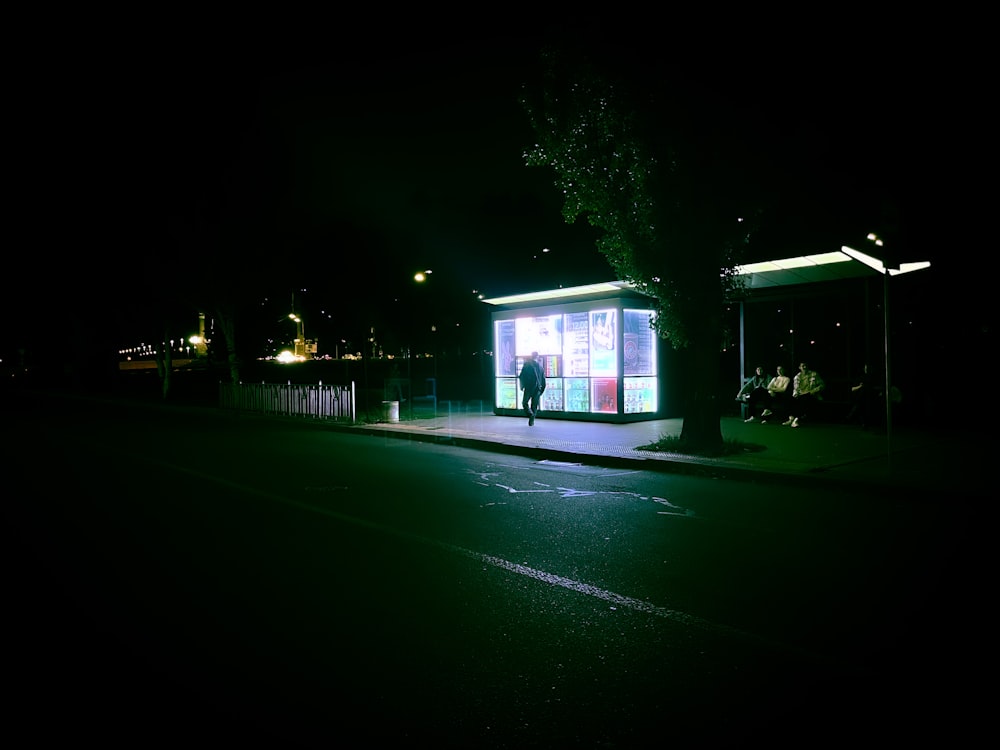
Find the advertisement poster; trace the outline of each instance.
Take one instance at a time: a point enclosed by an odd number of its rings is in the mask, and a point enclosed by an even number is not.
[[[590,412],[589,406],[590,402],[589,395],[589,378],[568,378],[564,380],[564,390],[565,410],[569,412]]]
[[[639,378],[624,378],[624,384],[625,414],[656,412],[657,408],[656,378],[651,377]]]
[[[515,336],[516,354],[524,356],[534,351],[542,355],[549,354],[558,354],[562,352],[563,327],[563,315],[553,315],[517,318],[516,323]]]
[[[539,358],[546,378],[557,378],[562,376],[561,367],[561,357],[558,355],[553,355],[540,355]]]
[[[593,391],[592,412],[606,412],[617,413],[617,378],[603,378],[599,379],[595,378],[592,382]]]
[[[561,378],[552,378],[547,380],[547,386],[545,391],[542,396],[541,407],[542,411],[564,411],[564,404],[563,381]]]
[[[596,310],[590,312],[590,344],[591,348],[590,367],[590,374],[601,376],[617,376],[616,323],[616,312],[613,308],[608,310]]]
[[[564,340],[564,375],[568,377],[583,377],[589,375],[589,357],[590,351],[589,340],[589,317],[587,312],[565,314],[566,330]]]
[[[624,318],[623,349],[624,372],[625,376],[634,375],[655,375],[656,352],[655,345],[656,341],[654,332],[650,327],[650,323],[653,313],[647,310],[626,310],[623,314]]]
[[[510,378],[504,378],[496,380],[496,406],[500,408],[513,409],[521,408],[518,399],[519,393],[516,379]]]
[[[495,325],[496,357],[496,376],[517,376],[515,354],[515,321],[497,321]]]

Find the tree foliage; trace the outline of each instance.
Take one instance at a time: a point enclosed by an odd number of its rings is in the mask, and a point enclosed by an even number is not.
[[[564,195],[563,216],[571,224],[581,217],[603,232],[597,246],[617,274],[657,301],[656,330],[677,348],[690,346],[696,321],[741,287],[734,270],[759,209],[747,202],[743,190],[749,170],[740,171],[738,162],[746,160],[716,103],[695,100],[680,82],[666,99],[660,89],[642,89],[649,79],[642,75],[631,79],[599,69],[591,62],[563,52],[547,51],[544,55],[544,81],[537,91],[526,90],[523,102],[538,140],[524,155],[527,165],[552,168],[556,186]]]
[[[601,66],[576,54],[549,50],[543,56],[543,80],[537,89],[526,89],[522,100],[538,141],[524,154],[527,165],[551,168],[564,199],[563,217],[571,223],[582,217],[602,232],[597,245],[619,278],[627,281],[654,300],[656,332],[684,354],[683,398],[684,424],[682,436],[701,446],[721,443],[720,408],[717,400],[719,352],[726,331],[723,322],[723,302],[742,285],[734,271],[757,214],[749,178],[755,173],[735,120],[721,101],[683,82],[659,79],[638,67],[623,75],[621,67]]]

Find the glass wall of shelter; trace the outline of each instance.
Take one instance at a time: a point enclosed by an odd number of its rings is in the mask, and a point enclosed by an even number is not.
[[[543,305],[544,297],[531,302],[513,303],[492,314],[494,365],[494,414],[523,417],[522,394],[517,377],[527,357],[535,351],[546,375],[546,389],[542,397],[541,416],[548,418],[622,422],[661,418],[658,339],[651,326],[654,315],[646,298],[638,296],[590,296],[583,299],[566,296]]]

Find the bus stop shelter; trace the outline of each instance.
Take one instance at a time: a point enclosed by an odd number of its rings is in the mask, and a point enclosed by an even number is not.
[[[540,351],[560,400],[549,407],[563,418],[624,421],[662,417],[661,405],[656,402],[665,373],[659,372],[655,341],[635,337],[642,325],[627,326],[631,317],[640,319],[652,305],[642,301],[641,296],[628,282],[617,281],[581,287],[543,291],[483,301],[498,308],[493,315],[493,342],[497,369],[495,373],[494,407],[497,414],[519,414],[515,374],[524,357],[532,350]],[[887,394],[890,389],[891,358],[889,314],[890,278],[931,266],[928,262],[903,263],[893,266],[870,254],[843,245],[840,250],[746,264],[736,269],[744,281],[744,295],[734,303],[738,311],[739,382],[745,381],[747,358],[747,306],[771,299],[810,299],[822,283],[863,280],[867,304],[871,281],[880,279],[883,319],[879,327]],[[596,331],[611,319],[621,323],[611,334],[606,351],[597,345]],[[867,318],[870,306],[865,303],[863,328],[866,339],[874,339],[872,321]],[[790,368],[797,356],[793,345],[786,355]],[[504,351],[508,351],[509,366],[502,368]],[[827,318],[833,313],[822,311]]]
[[[747,376],[746,325],[746,305],[751,301],[765,299],[786,290],[797,289],[804,295],[808,295],[817,283],[841,282],[857,279],[865,280],[866,302],[869,288],[868,280],[881,279],[881,357],[885,380],[884,393],[890,393],[892,385],[890,303],[890,281],[893,277],[931,267],[928,261],[906,262],[891,265],[884,259],[843,245],[838,251],[747,264],[737,268],[737,272],[745,281],[746,296],[739,301],[739,336],[740,382],[744,382]],[[886,398],[886,429],[891,430],[891,399]],[[875,235],[870,235],[868,239],[881,248],[881,243]],[[872,327],[866,318],[865,331],[868,337]],[[866,303],[865,315],[870,309]]]

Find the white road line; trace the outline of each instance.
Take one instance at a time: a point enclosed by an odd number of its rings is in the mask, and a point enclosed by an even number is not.
[[[797,655],[810,660],[828,662],[827,658],[801,648],[773,641],[760,636],[683,612],[655,605],[650,602],[622,595],[576,580],[538,570],[491,555],[482,553],[333,510],[317,506],[219,477],[154,459],[143,457],[150,462],[175,471],[219,484],[282,504],[401,538],[427,546],[434,547],[519,575],[525,576],[550,585],[557,586],[625,608],[651,615],[679,624],[776,650]]]

